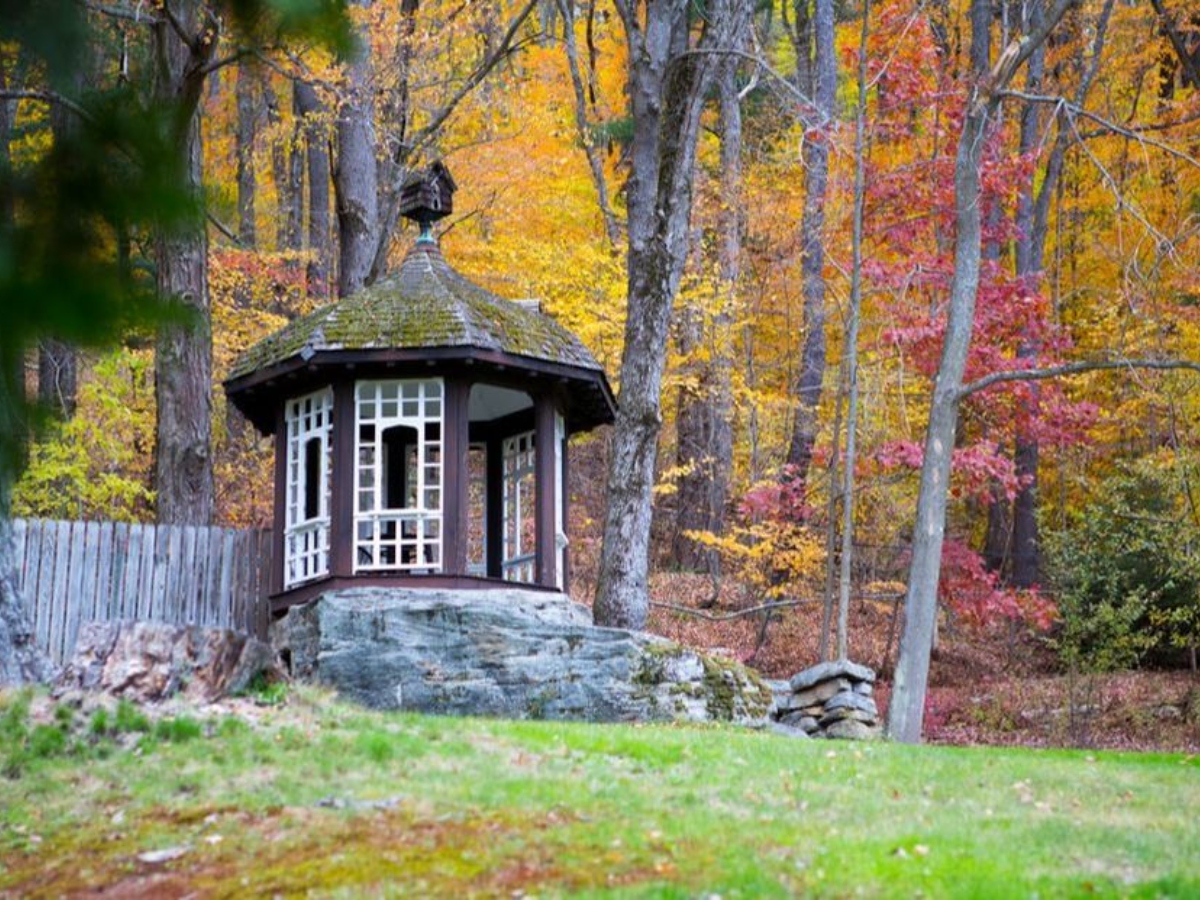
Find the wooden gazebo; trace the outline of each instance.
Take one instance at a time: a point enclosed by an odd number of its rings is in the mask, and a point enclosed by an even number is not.
[[[431,223],[450,211],[454,184],[444,167],[437,165],[405,187],[403,212],[420,223],[423,231],[396,273],[350,297],[303,316],[244,352],[224,385],[230,401],[264,434],[275,436],[275,558],[273,605],[276,612],[328,590],[364,583],[412,587],[491,588],[507,583],[565,591],[569,563],[566,524],[567,437],[613,420],[614,398],[602,368],[578,339],[540,311],[536,303],[504,300],[463,278],[445,260],[432,234]]]

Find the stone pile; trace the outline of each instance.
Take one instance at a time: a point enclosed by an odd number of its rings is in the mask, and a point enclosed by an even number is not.
[[[797,729],[812,737],[872,739],[880,736],[879,716],[873,697],[875,674],[870,668],[845,660],[820,664],[797,674],[783,684],[784,689],[777,693],[773,719],[784,728]]]

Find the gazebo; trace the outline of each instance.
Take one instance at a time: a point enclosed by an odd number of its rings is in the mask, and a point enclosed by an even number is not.
[[[393,276],[296,320],[241,354],[224,385],[228,398],[264,435],[275,435],[275,534],[272,606],[277,613],[327,591],[363,584],[483,590],[508,584],[565,592],[569,568],[566,485],[568,436],[613,421],[616,403],[602,367],[576,337],[541,311],[538,302],[504,300],[458,274],[444,258],[432,233],[432,223],[450,212],[455,185],[445,167],[438,164],[405,185],[401,211],[421,224],[421,234]]]

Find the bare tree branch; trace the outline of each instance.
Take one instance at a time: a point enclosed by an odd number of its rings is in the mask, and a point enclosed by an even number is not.
[[[90,11],[113,18],[117,18],[135,22],[135,23],[151,25],[156,24],[159,18],[157,15],[143,10],[140,4],[135,8],[90,2],[84,2],[84,7]]]
[[[613,249],[619,244],[621,233],[616,216],[610,204],[607,184],[601,158],[597,151],[590,126],[587,119],[587,102],[575,38],[575,19],[573,2],[557,0],[558,7],[564,23],[564,48],[575,98],[575,117],[577,132],[590,168],[597,193],[598,203],[610,245]]]
[[[1045,17],[1040,26],[1031,33],[1014,42],[1016,49],[1012,45],[1003,52],[993,71],[991,81],[991,91],[995,93],[1005,90],[1012,76],[1047,39],[1051,31],[1055,28],[1071,6],[1075,5],[1078,0],[1058,0],[1055,6]]]
[[[1072,116],[1087,119],[1101,126],[1101,131],[1082,135],[1076,127],[1075,132],[1080,140],[1109,133],[1116,134],[1147,146],[1153,147],[1195,168],[1200,168],[1200,160],[1163,142],[1145,136],[1143,131],[1149,131],[1150,127],[1140,130],[1122,126],[1084,108],[1078,104],[1061,97],[1045,95],[1031,94],[1016,90],[1005,90],[1003,96],[1019,99],[1027,102],[1051,105],[1062,109]]]
[[[384,198],[379,217],[379,228],[370,278],[375,279],[384,271],[388,252],[398,218],[400,188],[407,173],[404,161],[411,160],[439,131],[458,106],[484,79],[496,66],[526,43],[515,39],[539,0],[527,0],[513,16],[506,30],[494,48],[463,81],[456,92],[435,112],[427,123],[408,141],[403,149],[404,160],[397,160],[393,182],[384,186]]]
[[[957,393],[960,399],[998,384],[1015,381],[1036,381],[1096,371],[1128,369],[1133,370],[1184,370],[1200,372],[1200,362],[1188,360],[1161,360],[1140,358],[1120,360],[1087,360],[1040,368],[1007,370],[993,373],[962,385]]]
[[[238,236],[226,225],[210,211],[206,210],[206,218],[213,227],[237,246],[241,247],[242,243]]]
[[[84,120],[90,122],[94,121],[89,111],[73,100],[58,92],[47,90],[31,90],[20,89],[16,90],[0,90],[0,101],[27,100],[39,101],[52,105],[58,105],[70,111]]]
[[[787,608],[793,608],[822,601],[812,598],[800,600],[778,601],[760,605],[729,613],[715,614],[702,610],[674,604],[650,601],[650,607],[692,616],[714,622],[729,621],[766,611]]]

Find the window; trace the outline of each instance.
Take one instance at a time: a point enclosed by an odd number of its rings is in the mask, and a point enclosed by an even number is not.
[[[329,521],[331,466],[331,422],[333,402],[331,389],[327,389],[288,401],[285,406],[285,424],[287,441],[284,549],[285,556],[284,587],[288,588],[329,574]]]
[[[355,571],[404,570],[430,572],[442,569],[442,439],[443,385],[440,379],[416,380],[364,381],[356,385],[356,454]]]
[[[535,466],[536,461],[535,432],[529,431],[506,439],[502,442],[503,512],[503,532],[501,570],[505,580],[532,584],[536,579]]]

